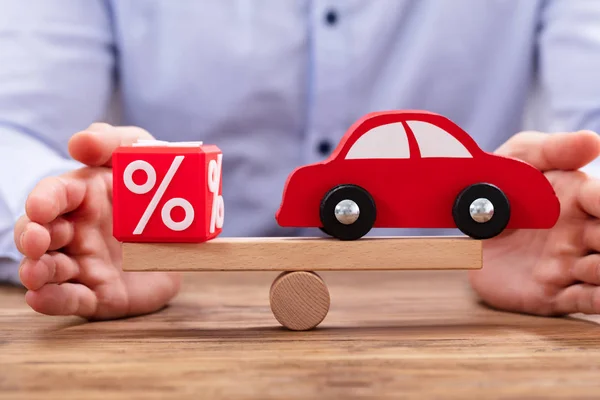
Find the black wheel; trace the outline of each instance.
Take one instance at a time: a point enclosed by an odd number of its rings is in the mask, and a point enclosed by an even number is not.
[[[375,203],[370,194],[364,189],[355,185],[346,184],[337,186],[332,189],[323,197],[320,208],[320,218],[323,226],[321,230],[329,235],[342,240],[355,240],[360,238],[367,234],[372,228],[375,222],[376,216],[376,210]]]
[[[320,230],[324,233],[329,236],[333,236],[323,227],[319,227]]]
[[[510,206],[509,201],[505,194],[497,187],[491,184],[485,183],[478,183],[465,188],[456,198],[453,208],[453,217],[458,229],[466,235],[476,239],[488,239],[496,236],[503,232],[507,225],[510,219]]]

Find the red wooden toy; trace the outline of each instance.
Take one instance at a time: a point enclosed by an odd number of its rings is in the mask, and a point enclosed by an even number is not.
[[[276,219],[282,227],[318,227],[329,235],[344,240],[352,240],[364,237],[373,227],[392,228],[457,228],[465,234],[476,239],[492,238],[507,229],[519,228],[548,229],[555,225],[560,213],[559,201],[550,183],[541,172],[525,162],[484,152],[465,131],[444,116],[425,111],[389,111],[368,114],[350,127],[331,156],[324,161],[297,168],[288,177]]]
[[[318,227],[338,240],[323,238],[215,238],[222,230],[224,209],[221,187],[222,152],[215,146],[205,146],[200,143],[173,143],[146,141],[118,148],[113,155],[113,186],[114,236],[122,242],[123,271],[283,271],[271,287],[269,300],[273,314],[282,325],[293,330],[313,329],[323,321],[331,304],[326,282],[314,271],[354,270],[477,269],[483,268],[483,240],[499,235],[507,228],[549,229],[556,223],[560,212],[559,201],[550,183],[540,171],[521,161],[484,152],[466,132],[443,116],[423,111],[387,111],[368,114],[350,127],[331,156],[326,160],[295,169],[287,179],[276,219],[282,227]],[[385,237],[349,242],[365,236],[373,227],[392,228],[459,228],[467,237]],[[139,242],[171,242],[160,245]]]
[[[217,237],[222,231],[224,212],[221,177],[222,151],[215,145],[204,145],[200,142],[183,142],[175,143],[142,140],[130,146],[121,146],[113,154],[113,236],[121,242],[203,242]]]

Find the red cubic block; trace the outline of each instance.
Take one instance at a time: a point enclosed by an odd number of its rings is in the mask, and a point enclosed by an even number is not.
[[[200,142],[190,142],[172,143],[160,141],[140,141],[132,145],[118,147],[113,154],[113,237],[122,242],[203,242],[217,237],[222,231],[224,216],[224,204],[222,194],[222,152],[216,145],[204,145]]]

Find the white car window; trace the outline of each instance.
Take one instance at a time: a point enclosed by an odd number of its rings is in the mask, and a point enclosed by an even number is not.
[[[402,158],[409,158],[410,156],[408,139],[404,128],[401,122],[378,126],[363,134],[353,145],[346,155],[346,159]]]
[[[415,136],[420,151],[421,157],[425,158],[434,157],[461,158],[471,158],[472,156],[468,150],[454,136],[437,126],[428,122],[418,121],[406,121]]]

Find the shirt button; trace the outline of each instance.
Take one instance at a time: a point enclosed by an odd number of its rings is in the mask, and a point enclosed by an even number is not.
[[[338,19],[338,15],[336,11],[334,10],[329,10],[325,15],[325,20],[328,25],[335,25]]]
[[[320,141],[317,147],[319,153],[324,156],[329,154],[332,150],[332,145],[330,141],[326,140],[321,140],[323,141]]]

